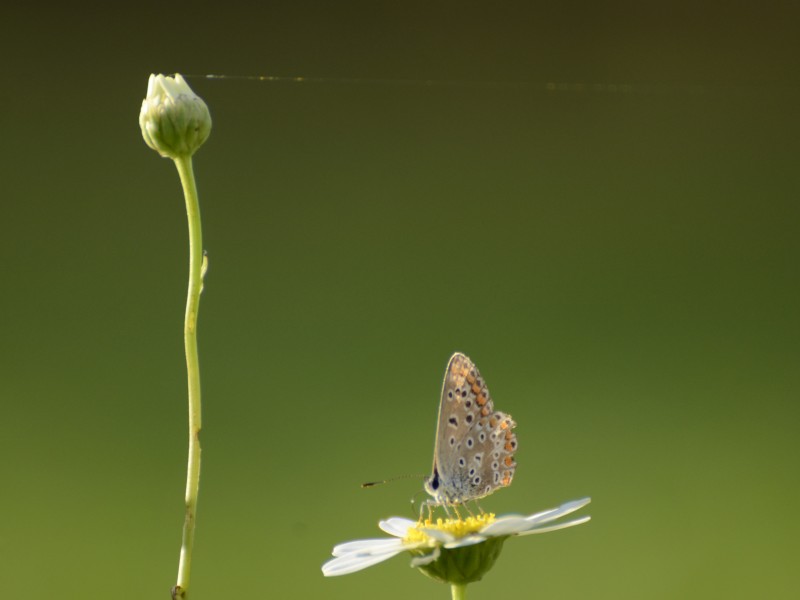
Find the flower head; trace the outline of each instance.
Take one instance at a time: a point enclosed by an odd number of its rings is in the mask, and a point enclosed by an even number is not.
[[[143,102],[139,118],[139,122],[143,137],[148,146],[157,151],[161,156],[175,159],[181,157],[185,158],[193,155],[209,136],[211,128],[211,117],[205,102],[193,92],[179,73],[174,77],[150,74],[147,95]]]
[[[322,566],[324,576],[337,576],[356,572],[407,551],[413,556],[411,566],[438,580],[459,585],[480,580],[493,565],[500,553],[503,543],[510,537],[553,531],[580,524],[590,520],[587,516],[564,522],[554,523],[557,519],[578,510],[590,502],[590,497],[565,503],[558,507],[527,516],[510,515],[498,518],[489,513],[467,518],[417,522],[395,516],[379,523],[381,530],[395,537],[352,541],[335,546],[332,553],[334,557]]]

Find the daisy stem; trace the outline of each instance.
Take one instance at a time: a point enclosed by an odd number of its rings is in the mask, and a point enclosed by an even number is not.
[[[193,170],[191,156],[175,158],[184,194],[188,221],[190,256],[188,290],[184,325],[184,341],[188,380],[189,438],[188,463],[185,502],[185,514],[177,580],[176,584],[172,591],[173,600],[184,600],[187,596],[190,577],[200,473],[200,448],[199,435],[201,427],[201,410],[200,377],[196,327],[205,266],[202,243],[202,236],[198,197]]]
[[[452,600],[466,600],[466,584],[451,584]]]

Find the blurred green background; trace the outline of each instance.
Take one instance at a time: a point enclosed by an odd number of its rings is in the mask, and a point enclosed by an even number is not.
[[[470,598],[796,598],[800,495],[798,258],[800,55],[796,9],[731,3],[725,9],[632,2],[547,4],[317,2],[275,6],[217,3],[6,7],[1,48],[6,59],[2,98],[0,424],[0,598],[167,598],[177,569],[186,458],[186,390],[181,333],[188,255],[183,201],[174,167],[144,145],[136,122],[150,72],[182,72],[211,108],[215,129],[195,160],[210,263],[199,326],[204,401],[203,464],[191,598],[447,598],[447,589],[410,570],[405,556],[346,578],[324,579],[319,571],[335,542],[378,535],[379,518],[413,514],[409,501],[422,484],[410,479],[364,492],[359,482],[430,469],[440,381],[449,355],[459,349],[477,361],[499,407],[516,417],[520,447],[515,485],[482,502],[489,511],[529,513],[590,494],[592,523],[568,531],[510,541],[493,572],[470,589]],[[204,73],[323,77],[331,82],[306,84],[202,79]],[[546,83],[636,84],[630,89],[546,91]],[[406,79],[461,83],[407,84]]]

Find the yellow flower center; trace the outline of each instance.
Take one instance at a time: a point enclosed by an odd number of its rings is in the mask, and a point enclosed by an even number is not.
[[[485,513],[480,515],[467,517],[466,519],[454,519],[450,518],[446,519],[438,518],[435,522],[429,518],[419,523],[416,527],[412,527],[408,529],[404,542],[411,543],[427,542],[433,539],[420,529],[437,529],[449,533],[455,537],[460,538],[478,532],[484,527],[495,521],[495,514],[491,513]]]

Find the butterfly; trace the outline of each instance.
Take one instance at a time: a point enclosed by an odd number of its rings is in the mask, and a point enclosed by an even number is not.
[[[485,382],[473,362],[464,354],[456,353],[450,358],[445,375],[441,394],[433,461],[432,474],[424,480],[425,491],[434,498],[427,503],[440,506],[456,505],[487,496],[499,488],[510,486],[516,467],[514,453],[517,448],[517,437],[512,431],[516,424],[508,414],[495,410]]]

